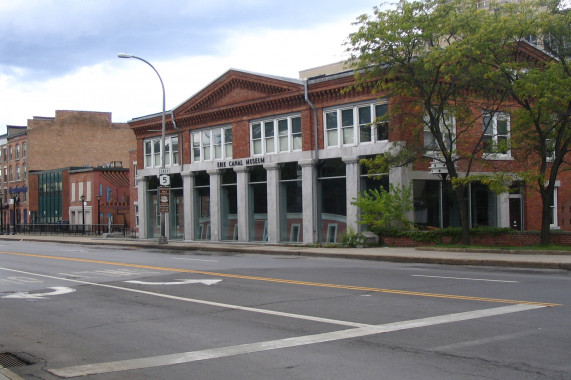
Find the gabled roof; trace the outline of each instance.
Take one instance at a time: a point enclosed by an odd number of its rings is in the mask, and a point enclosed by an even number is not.
[[[178,106],[173,110],[176,116],[183,115],[192,112],[197,112],[235,104],[261,100],[276,95],[282,95],[287,92],[294,91],[298,91],[303,86],[304,80],[263,74],[236,69],[230,69],[224,74],[212,82],[200,91]]]
[[[224,120],[230,115],[244,115],[251,114],[253,110],[258,110],[262,107],[281,108],[286,108],[285,102],[303,102],[304,80],[257,73],[235,69],[230,69],[201,90],[173,109],[166,112],[167,129],[171,129],[171,119],[173,112],[178,126],[184,126],[207,120],[212,121]],[[131,119],[129,123],[136,133],[147,133],[157,129],[156,125],[160,122],[162,112]]]

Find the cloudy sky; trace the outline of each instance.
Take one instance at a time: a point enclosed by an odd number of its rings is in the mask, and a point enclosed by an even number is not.
[[[118,53],[124,52],[142,57],[151,62],[160,73],[165,85],[167,109],[174,108],[231,68],[296,78],[300,70],[340,61],[346,58],[343,42],[355,28],[352,24],[360,14],[369,13],[378,2],[373,0],[68,0],[0,0],[0,133],[5,133],[5,125],[25,125],[32,116],[55,116],[55,110],[80,110],[112,112],[114,123],[161,111],[162,97],[159,80],[149,66],[137,60],[116,58]]]

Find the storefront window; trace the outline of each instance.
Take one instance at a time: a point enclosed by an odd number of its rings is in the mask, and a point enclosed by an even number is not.
[[[231,169],[226,169],[221,171],[220,209],[221,225],[221,240],[238,240],[237,209],[237,179],[236,172]]]
[[[211,240],[210,203],[210,176],[204,171],[196,173],[194,177],[194,193],[195,191],[194,218],[195,222],[194,227],[194,240]]]
[[[339,158],[320,161],[318,169],[318,182],[320,199],[318,200],[319,208],[319,223],[322,227],[320,231],[320,241],[331,243],[338,242],[342,234],[346,231],[347,215],[346,192],[346,170],[344,162]]]
[[[250,168],[249,177],[249,236],[250,241],[268,241],[267,208],[267,171],[261,166],[255,166]]]
[[[303,216],[302,193],[302,171],[300,166],[295,162],[282,164],[280,171],[279,196],[280,218],[280,241],[285,242],[296,242],[303,241]]]

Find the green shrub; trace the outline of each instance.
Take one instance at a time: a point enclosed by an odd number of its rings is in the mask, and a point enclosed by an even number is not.
[[[370,190],[354,199],[352,203],[360,208],[361,212],[359,224],[367,225],[373,231],[377,231],[384,228],[410,228],[413,224],[406,218],[406,213],[412,210],[412,202],[411,200],[412,186],[407,187],[395,186],[391,184],[388,192],[383,188]]]

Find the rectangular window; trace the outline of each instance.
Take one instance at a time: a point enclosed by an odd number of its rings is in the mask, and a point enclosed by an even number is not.
[[[442,139],[447,150],[451,150],[455,149],[455,119],[453,115],[446,112],[440,119],[439,124],[439,129],[442,136]],[[430,129],[429,124],[428,116],[425,116],[424,121],[424,146],[426,150],[436,152],[440,151],[440,149],[436,137],[432,133]]]
[[[342,135],[343,145],[352,145],[354,142],[354,121],[353,109],[346,110],[341,110],[341,119]]]
[[[298,116],[291,116],[283,118],[266,120],[251,123],[250,127],[251,139],[251,155],[261,155],[270,153],[298,151],[302,149],[301,138],[301,118]]]
[[[274,121],[269,121],[271,122],[264,122],[265,144],[265,152],[267,153],[271,153],[275,152],[274,125]]]
[[[484,112],[482,117],[483,123],[483,131],[484,153],[488,155],[488,157],[495,158],[503,158],[510,157],[509,137],[510,131],[510,117],[508,113],[500,112],[492,114]]]
[[[222,131],[219,129],[215,129],[217,130],[213,130],[212,136],[213,140],[214,154],[214,159],[221,159],[222,157]]]
[[[223,145],[224,143],[224,157],[228,159],[229,159],[233,158],[232,137],[232,129],[230,128],[225,128],[223,129],[224,133],[224,140]]]
[[[355,145],[373,143],[380,141],[388,140],[388,121],[385,120],[388,112],[388,105],[384,100],[382,104],[374,103],[369,103],[361,104],[348,108],[329,110],[324,113],[325,125],[325,137],[326,147],[337,147],[345,145]]]
[[[192,146],[192,162],[217,160],[222,159],[232,158],[232,127],[225,127],[221,128],[215,128],[191,132]]]
[[[326,112],[326,136],[327,146],[339,146],[338,134],[337,111],[331,112]]]
[[[145,168],[161,167],[161,138],[155,138],[144,141],[144,164]],[[178,165],[179,163],[179,146],[178,137],[174,136],[167,136],[165,139],[165,166]]]
[[[261,144],[262,134],[261,125],[260,123],[256,123],[251,125],[251,132],[252,150],[254,155],[261,154],[262,154],[262,142]]]
[[[202,154],[203,160],[207,161],[211,160],[211,131],[209,130],[207,131],[203,131],[202,134],[201,144],[202,150]]]
[[[201,153],[200,155],[201,150],[200,145],[201,147],[200,132],[192,132],[192,156],[193,154],[192,160],[195,161],[201,161]]]
[[[372,125],[370,105],[366,107],[358,107],[359,126],[360,142],[368,142],[372,141],[372,133],[371,135]]]

